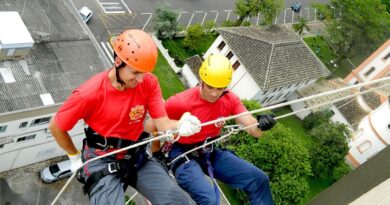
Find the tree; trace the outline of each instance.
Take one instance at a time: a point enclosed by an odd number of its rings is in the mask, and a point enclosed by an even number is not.
[[[390,13],[390,0],[381,0],[381,3],[385,5],[386,7],[387,12]]]
[[[264,134],[259,140],[249,135],[245,132],[241,132],[229,138],[228,143],[228,148],[234,151],[239,156],[260,168],[268,174],[274,199],[276,204],[298,204],[304,197],[308,191],[309,188],[307,179],[311,174],[311,170],[308,150],[301,143],[294,139],[289,128],[284,127],[282,124],[277,124],[274,128],[264,133]],[[260,104],[257,101],[243,100],[244,105],[246,106],[248,110],[256,110],[260,108]],[[243,195],[241,193],[239,197],[245,200]]]
[[[169,5],[165,3],[166,4],[159,4],[155,12],[155,14],[153,18],[154,24],[154,29],[158,38],[161,39],[172,39],[172,38],[178,30],[178,21],[177,23],[179,13],[178,12],[173,10]]]
[[[353,56],[366,50],[371,51],[377,48],[377,46],[389,38],[389,33],[388,28],[390,28],[390,15],[386,10],[386,6],[380,2],[382,0],[331,0],[330,5],[326,6],[322,5],[321,8],[326,14],[331,16],[326,18],[327,32],[328,33],[327,38],[328,43],[335,49],[337,56],[336,61],[338,65],[340,61]],[[317,7],[322,4],[316,4]]]
[[[209,20],[205,22],[202,27],[205,34],[208,35],[212,32],[215,27],[215,22],[213,20]]]
[[[295,30],[296,31],[301,35],[304,29],[309,30],[309,28],[307,24],[308,20],[307,22],[307,19],[303,18],[299,18],[299,22],[295,24],[293,24],[293,26]]]
[[[305,117],[303,121],[303,125],[306,130],[310,130],[314,128],[316,126],[320,125],[324,123],[330,123],[330,119],[332,116],[333,115],[331,111],[329,110],[324,110],[312,113]]]
[[[273,24],[272,23],[272,21],[284,7],[284,1],[282,0],[236,0],[234,12],[239,16],[239,18],[236,23],[236,25],[241,25],[241,24],[245,18],[256,16],[260,13],[261,13],[263,18],[263,22],[267,25]]]
[[[347,127],[343,124],[330,122],[331,123],[323,123],[313,128],[310,132],[311,135],[318,140],[318,144],[315,145],[311,152],[312,154],[312,166],[313,174],[317,177],[329,179],[334,179],[334,176],[336,168],[340,167],[343,162],[344,164],[345,157],[348,152],[349,148],[347,140],[350,138],[350,132]]]
[[[202,28],[200,24],[195,24],[193,25],[192,25],[188,28],[186,37],[184,39],[184,43],[183,41],[184,46],[190,49],[191,50],[195,50],[198,44],[198,43],[201,39],[204,34]]]

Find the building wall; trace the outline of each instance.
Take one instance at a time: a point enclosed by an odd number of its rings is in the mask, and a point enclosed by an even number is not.
[[[187,86],[191,88],[191,87],[195,87],[199,82],[199,81],[195,75],[188,66],[186,63],[183,67],[182,72],[181,70],[181,75],[183,76],[186,81]]]
[[[29,52],[31,48],[10,48],[6,49],[2,48],[1,50],[0,48],[0,60],[16,59],[20,58],[24,58]]]
[[[373,111],[361,121],[358,127],[358,131],[352,135],[353,137],[350,143],[350,150],[349,155],[357,161],[359,165],[363,163],[374,155],[379,152],[387,146],[390,142],[390,120],[388,116],[390,116],[390,107],[388,102],[381,105],[380,107]]]
[[[363,82],[381,78],[390,74],[390,40],[388,40],[360,65],[349,74],[344,80],[347,83],[352,85],[358,82]]]
[[[49,159],[63,155],[65,155],[64,151],[58,146],[48,129],[49,120],[55,113],[44,115],[0,123],[0,127],[4,128],[6,125],[6,129],[0,133],[0,172],[9,170]],[[77,148],[81,150],[82,143],[82,139],[84,136],[83,131],[84,125],[83,121],[79,121],[73,129],[69,132]],[[20,128],[22,124],[26,126],[21,128]]]

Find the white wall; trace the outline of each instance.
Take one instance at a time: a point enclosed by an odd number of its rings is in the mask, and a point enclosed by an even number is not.
[[[378,108],[372,112],[361,121],[358,127],[358,132],[354,133],[353,138],[350,143],[350,154],[361,164],[380,151],[387,146],[390,142],[390,128],[389,130],[390,118],[387,116],[390,116],[390,111],[389,102],[383,104]],[[367,149],[359,151],[359,147],[365,147],[364,145],[370,145],[366,147],[369,148]]]
[[[35,163],[60,156],[65,155],[64,151],[58,146],[48,129],[49,122],[30,127],[31,122],[36,119],[53,116],[52,114],[35,117],[12,121],[5,123],[1,123],[1,125],[7,125],[7,129],[5,133],[1,133],[0,138],[7,138],[12,139],[12,142],[4,144],[0,149],[0,172]],[[71,135],[76,148],[81,149],[82,145],[82,138],[84,138],[84,134],[83,130],[84,126],[84,121],[79,121],[69,133]],[[30,136],[35,134],[35,138],[17,142],[18,140],[26,136]],[[19,129],[20,123],[24,122],[27,121],[28,123],[27,127]]]
[[[186,63],[183,67],[181,74],[182,74],[186,81],[188,86],[191,88],[191,87],[195,87],[199,82],[199,81],[196,77],[194,73],[192,71],[188,66]]]

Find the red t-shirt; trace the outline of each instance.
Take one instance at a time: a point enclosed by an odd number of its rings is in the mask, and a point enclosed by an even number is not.
[[[230,91],[229,91],[214,103],[211,103],[202,99],[200,95],[200,87],[195,87],[171,97],[167,101],[165,106],[169,117],[171,119],[179,120],[182,115],[186,112],[190,112],[191,114],[195,116],[203,123],[220,118],[238,114],[247,111],[247,110],[238,97]],[[200,142],[204,140],[209,137],[215,137],[219,135],[220,131],[224,124],[224,122],[220,122],[212,125],[203,126],[200,132],[189,137],[182,137],[179,139],[179,143],[186,144],[192,144]]]
[[[55,119],[56,124],[64,131],[69,131],[82,118],[90,127],[101,135],[107,137],[116,137],[131,140],[137,140],[143,129],[143,123],[147,110],[152,118],[159,118],[167,115],[164,108],[164,104],[159,84],[157,78],[152,74],[146,73],[143,79],[143,82],[138,84],[135,88],[126,89],[125,91],[120,91],[114,88],[111,84],[108,77],[108,71],[104,71],[94,76],[75,90],[72,94],[64,103],[56,114]]]

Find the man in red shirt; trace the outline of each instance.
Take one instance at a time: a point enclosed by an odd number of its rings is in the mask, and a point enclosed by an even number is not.
[[[257,205],[268,205],[273,203],[268,176],[258,168],[235,155],[231,151],[223,149],[199,149],[199,151],[193,152],[185,157],[178,157],[183,153],[205,143],[205,141],[219,136],[225,122],[221,122],[210,125],[203,126],[199,133],[186,137],[182,137],[172,145],[172,149],[169,153],[169,160],[174,160],[171,164],[171,168],[179,185],[190,194],[193,199],[199,204],[206,204],[210,205],[219,204],[219,192],[214,188],[210,184],[204,177],[204,173],[236,188],[244,190],[249,196],[250,204]],[[199,119],[202,123],[246,112],[247,110],[236,95],[226,88],[232,80],[232,67],[229,61],[225,56],[218,54],[214,54],[209,56],[203,63],[199,71],[199,75],[201,79],[201,85],[190,89],[169,98],[165,105],[169,118],[178,120],[183,113],[190,112]],[[257,124],[257,126],[253,126],[246,130],[251,136],[260,137],[264,131],[272,128],[276,122],[271,115],[259,115],[257,120],[251,115],[244,115],[236,118],[236,122],[245,126]],[[153,124],[148,122],[147,125],[148,129],[153,129]]]
[[[200,131],[199,120],[187,113],[181,117],[180,121],[170,120],[167,116],[157,77],[150,73],[154,69],[158,54],[156,45],[150,36],[141,30],[130,29],[123,32],[118,36],[113,45],[115,62],[113,68],[98,74],[94,76],[75,90],[58,111],[50,125],[50,130],[60,147],[66,151],[71,161],[72,172],[78,171],[82,164],[82,157],[84,161],[133,144],[150,135],[143,131],[143,124],[147,111],[159,130],[178,129],[181,136],[188,136]],[[83,167],[78,174],[80,179],[84,184],[84,190],[90,198],[90,203],[103,205],[112,204],[116,205],[125,203],[124,189],[130,184],[154,204],[176,204],[180,205],[189,203],[188,199],[171,179],[162,165],[157,160],[150,156],[146,156],[145,147],[138,147],[118,154],[109,156],[89,163]],[[84,142],[82,155],[75,147],[68,133],[81,118],[89,127],[85,129],[86,137]]]

